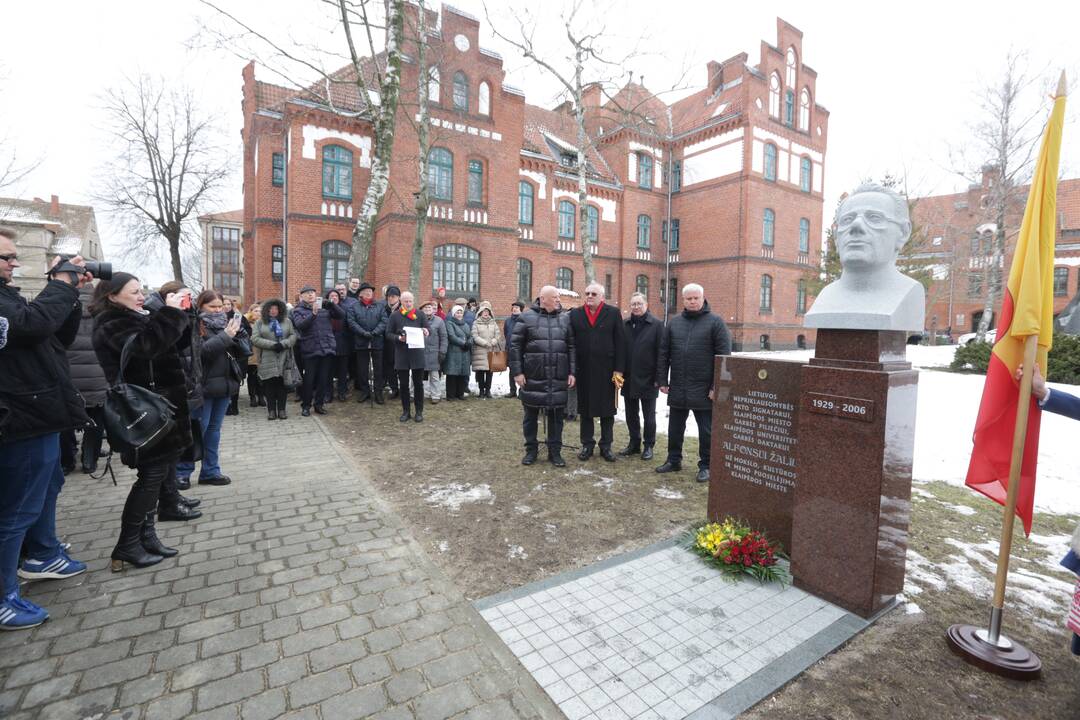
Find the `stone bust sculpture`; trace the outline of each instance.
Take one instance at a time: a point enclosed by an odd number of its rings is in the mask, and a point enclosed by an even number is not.
[[[822,289],[805,317],[805,327],[874,330],[923,331],[925,316],[925,291],[922,284],[898,271],[894,262],[910,235],[911,227],[907,201],[902,195],[876,184],[863,184],[842,201],[836,218],[836,242],[842,269],[840,277]]]

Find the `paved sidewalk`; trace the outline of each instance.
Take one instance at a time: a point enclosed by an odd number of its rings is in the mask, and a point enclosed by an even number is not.
[[[377,497],[362,468],[355,468],[316,419],[296,416],[285,422],[268,422],[262,409],[243,409],[240,418],[226,418],[222,467],[234,480],[227,488],[196,486],[187,494],[203,499],[204,517],[189,523],[160,523],[159,535],[182,554],[153,568],[110,573],[108,557],[116,538],[121,507],[133,475],[119,472],[119,487],[78,474],[71,476],[61,497],[58,530],[91,571],[71,580],[34,582],[23,587],[24,595],[49,609],[52,619],[35,630],[0,634],[0,718],[104,718],[167,720],[174,718],[249,720],[278,717],[316,719],[562,718],[561,713],[479,615],[437,571],[394,513]]]

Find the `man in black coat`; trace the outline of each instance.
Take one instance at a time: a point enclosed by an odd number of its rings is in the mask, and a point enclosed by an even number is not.
[[[83,434],[81,458],[81,468],[84,473],[96,473],[103,437],[104,420],[103,407],[106,393],[109,386],[92,345],[93,322],[88,307],[92,299],[94,288],[88,284],[80,292],[80,301],[82,305],[82,318],[76,337],[66,353],[71,378],[75,388],[83,397],[87,413],[93,420],[95,424],[86,427]]]
[[[668,395],[669,417],[667,461],[656,469],[659,474],[681,470],[682,448],[686,421],[692,409],[699,429],[699,468],[696,479],[699,483],[709,481],[714,359],[716,355],[729,355],[731,350],[730,334],[722,318],[710,311],[702,286],[691,283],[682,289],[684,311],[671,319],[662,337],[656,382],[661,391]]]
[[[394,364],[394,354],[391,348],[386,348],[387,352],[383,352],[383,376],[390,389],[390,399],[397,399],[399,392],[399,379]],[[401,290],[397,285],[391,284],[386,286],[382,308],[385,318],[385,326],[389,324],[390,317],[400,309]]]
[[[74,341],[82,315],[77,291],[90,277],[67,272],[55,273],[34,301],[28,303],[11,284],[14,270],[20,266],[14,231],[0,228],[0,314],[8,323],[7,341],[0,353],[0,406],[7,406],[8,415],[0,435],[0,625],[7,631],[37,626],[49,616],[45,610],[19,597],[19,577],[29,579],[69,577],[85,571],[85,564],[68,558],[55,534],[56,499],[64,482],[60,461],[60,433],[89,423],[82,402],[58,356],[55,341],[66,348]],[[20,566],[19,559],[24,542],[27,556]],[[81,265],[82,259],[76,256],[71,263]]]
[[[505,347],[509,349],[513,327],[516,322],[525,309],[525,304],[520,301],[515,301],[511,306],[511,312],[504,322],[504,327]],[[510,381],[509,397],[514,398],[517,396],[517,387],[515,383]]]
[[[565,462],[561,455],[563,420],[568,391],[575,383],[575,340],[567,314],[558,310],[558,289],[549,285],[541,288],[538,302],[528,311],[520,315],[513,328],[509,354],[510,375],[517,388],[524,410],[523,425],[526,453],[522,460],[522,465],[531,465],[536,461],[538,445],[537,435],[539,414],[542,409],[547,415],[547,444],[549,461],[557,467],[565,467]]]
[[[625,383],[621,391],[625,400],[626,418],[630,439],[626,448],[619,452],[619,456],[629,456],[641,452],[643,460],[652,460],[656,434],[656,401],[658,392],[655,380],[656,376],[661,338],[664,328],[662,322],[648,311],[647,299],[642,293],[633,293],[630,302],[630,315],[625,324],[627,343]],[[644,436],[642,436],[639,408],[644,421]]]
[[[388,317],[382,304],[374,299],[374,287],[365,282],[359,286],[357,301],[347,309],[346,319],[352,334],[356,357],[357,373],[356,387],[358,393],[357,402],[363,403],[373,396],[376,403],[383,404],[384,366],[383,356],[384,336]],[[371,378],[373,373],[374,383],[372,387]]]
[[[596,446],[593,418],[600,418],[601,435],[599,442],[600,454],[606,461],[613,462],[617,459],[611,449],[618,388],[622,386],[626,362],[626,344],[623,320],[618,309],[605,304],[605,288],[597,283],[592,283],[585,289],[585,305],[570,311],[570,323],[575,337],[581,449],[578,456],[583,462],[591,457]]]

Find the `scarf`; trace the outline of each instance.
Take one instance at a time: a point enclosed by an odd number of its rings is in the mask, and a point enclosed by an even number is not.
[[[229,320],[225,312],[209,313],[211,312],[199,312],[199,318],[206,329],[220,332],[224,329]]]
[[[595,311],[591,311],[588,305],[583,306],[590,326],[595,327],[599,315],[605,304],[601,301],[596,307]]]
[[[6,344],[9,324],[7,319],[3,317],[0,317],[0,349],[2,349]]]
[[[362,297],[361,297],[359,298],[362,304],[366,306],[370,306],[374,301],[373,297],[370,299],[366,299]]]
[[[269,326],[271,330],[279,341],[283,338],[283,330],[279,321],[276,317],[272,317],[269,322]]]
[[[415,309],[410,311],[406,311],[403,307],[399,310],[401,314],[410,320],[416,321],[417,317]]]

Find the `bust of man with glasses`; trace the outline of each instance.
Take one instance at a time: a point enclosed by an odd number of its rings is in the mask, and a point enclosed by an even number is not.
[[[836,218],[836,242],[842,269],[841,276],[822,290],[805,316],[805,327],[872,330],[920,331],[924,328],[925,308],[925,291],[922,284],[898,271],[894,262],[910,235],[911,227],[907,201],[902,195],[876,184],[863,184],[842,201]]]

